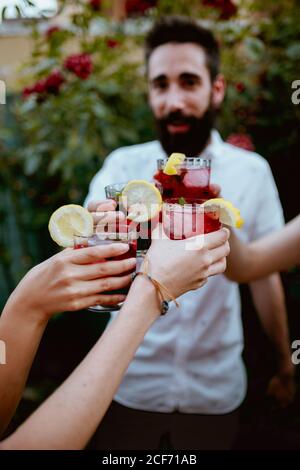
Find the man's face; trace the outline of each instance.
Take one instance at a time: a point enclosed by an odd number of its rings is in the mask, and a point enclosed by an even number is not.
[[[148,69],[149,91],[149,104],[155,116],[159,137],[163,147],[167,154],[174,152],[182,152],[190,156],[199,154],[207,144],[214,121],[215,113],[215,107],[212,103],[212,97],[213,89],[208,69],[206,63],[206,55],[203,48],[193,43],[167,43],[155,49],[149,59]]]

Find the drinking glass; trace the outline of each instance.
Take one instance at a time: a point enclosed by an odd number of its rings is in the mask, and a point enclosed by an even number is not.
[[[151,242],[151,235],[152,231],[156,226],[159,221],[159,214],[158,216],[146,222],[135,224],[134,222],[127,219],[127,224],[130,224],[131,227],[136,228],[136,232],[138,233],[137,244],[137,256],[140,257],[145,255],[150,246]],[[123,190],[127,183],[123,182],[124,183],[119,183],[111,184],[105,187],[105,191],[107,199],[112,199],[116,201],[117,205],[116,209],[125,213],[126,216],[127,210],[122,204],[120,197]],[[162,195],[162,185],[156,181],[151,181],[159,190]]]
[[[193,236],[209,233],[220,229],[221,225],[218,211],[206,211],[202,205],[203,199],[186,198],[184,204],[180,204],[180,198],[172,198],[167,200],[163,203],[162,216],[162,220],[164,231],[169,238],[173,240],[180,240],[189,238]]]
[[[164,201],[169,198],[177,198],[202,199],[203,202],[209,198],[209,188],[211,168],[211,160],[207,158],[198,157],[186,158],[181,164],[177,165],[177,175],[168,175],[163,172],[167,159],[161,159],[157,160],[157,171],[153,178],[158,182],[162,185],[162,196]]]
[[[74,249],[79,249],[91,246],[104,245],[109,245],[113,243],[127,243],[129,246],[129,250],[125,253],[120,255],[99,260],[99,263],[111,260],[122,260],[136,257],[136,251],[137,247],[136,234],[135,230],[129,230],[128,226],[119,224],[116,231],[103,231],[97,226],[94,227],[94,233],[90,236],[84,236],[74,235]],[[112,312],[120,309],[123,303],[109,306],[97,305],[89,307],[88,310],[98,312]],[[127,295],[130,286],[112,291],[103,292],[103,294],[118,294]],[[123,275],[135,272],[135,269],[134,269],[122,274]]]

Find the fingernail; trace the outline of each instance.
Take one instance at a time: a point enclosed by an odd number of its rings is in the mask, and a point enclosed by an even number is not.
[[[129,249],[129,244],[125,243],[119,243],[121,244],[117,244],[118,250],[119,251],[124,252],[124,253],[128,251]]]
[[[231,236],[230,235],[230,230],[224,227],[223,226],[222,231],[226,233],[227,237]]]
[[[130,266],[132,265],[133,267],[136,263],[136,258],[129,258],[127,261]]]
[[[116,205],[117,204],[115,200],[113,199],[109,199],[109,198],[105,201],[108,203],[112,203],[110,204]]]

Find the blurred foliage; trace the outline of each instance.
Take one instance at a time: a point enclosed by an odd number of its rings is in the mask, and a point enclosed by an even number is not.
[[[109,2],[94,0],[79,0],[70,18],[70,23],[67,29],[51,25],[48,30],[41,30],[37,21],[31,23],[31,32],[34,46],[29,62],[23,65],[20,86],[24,86],[23,94],[10,99],[2,117],[0,166],[1,196],[0,206],[1,222],[0,247],[2,276],[4,280],[0,294],[3,302],[5,297],[28,268],[53,252],[47,231],[47,222],[52,211],[63,203],[82,203],[92,176],[98,170],[109,151],[121,145],[127,145],[154,138],[151,116],[146,103],[146,85],[141,47],[145,28],[153,18],[166,13],[184,13],[197,17],[214,30],[221,43],[224,74],[228,83],[227,98],[218,124],[225,137],[231,134],[250,134],[257,150],[269,159],[299,142],[300,107],[291,103],[291,83],[300,76],[300,39],[299,35],[300,13],[295,0],[278,1],[242,0],[234,11],[228,9],[228,0],[221,1],[195,0],[165,0],[144,2],[134,1],[125,3],[129,19],[119,23],[105,16]],[[59,3],[62,10],[73,2],[64,0]],[[226,14],[228,19],[220,20]]]
[[[31,33],[34,45],[30,59],[22,68],[19,94],[9,96],[7,106],[1,106],[0,126],[0,302],[3,306],[8,295],[25,272],[33,265],[52,254],[56,249],[49,236],[47,226],[50,215],[58,206],[68,203],[82,203],[87,192],[89,182],[110,151],[120,146],[133,144],[154,138],[152,118],[147,104],[142,49],[143,37],[152,20],[163,14],[187,14],[199,19],[214,31],[221,43],[223,69],[228,85],[226,100],[218,124],[224,138],[234,133],[234,138],[250,135],[257,151],[270,160],[287,155],[299,147],[300,106],[293,105],[291,101],[293,80],[300,79],[300,39],[299,35],[300,13],[296,0],[239,0],[237,9],[231,7],[231,0],[169,0],[147,1],[131,0],[126,2],[127,20],[118,22],[106,16],[110,2],[103,0],[62,0],[59,5],[62,10],[70,4],[77,4],[66,30],[52,25],[46,32],[36,20],[31,23]],[[108,319],[93,322],[93,337],[88,338],[88,329],[84,330],[86,313],[74,319],[60,318],[60,327],[56,328],[54,321],[48,328],[45,339],[45,351],[38,359],[33,370],[37,370],[37,377],[48,377],[57,383],[75,366],[84,348],[90,347]],[[294,284],[296,303],[299,293],[299,277]],[[40,401],[44,396],[41,385],[38,400],[34,395],[33,402]],[[59,353],[48,347],[54,344],[62,352],[63,362]],[[68,365],[64,366],[68,353],[70,357]],[[69,347],[72,340],[76,347]]]

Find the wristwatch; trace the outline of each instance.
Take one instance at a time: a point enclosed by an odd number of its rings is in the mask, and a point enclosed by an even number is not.
[[[161,306],[161,315],[165,315],[168,312],[169,308],[169,302],[165,300],[163,300]]]

